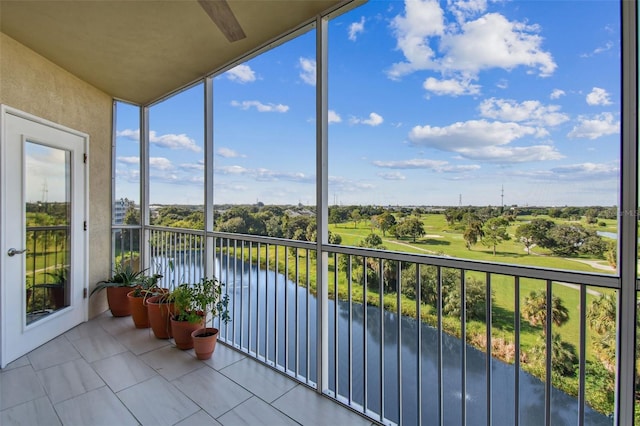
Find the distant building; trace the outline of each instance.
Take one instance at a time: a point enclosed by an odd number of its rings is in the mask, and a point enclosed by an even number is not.
[[[113,224],[117,225],[118,224],[123,224],[125,216],[127,211],[130,207],[137,208],[134,201],[126,198],[115,201],[113,207]]]

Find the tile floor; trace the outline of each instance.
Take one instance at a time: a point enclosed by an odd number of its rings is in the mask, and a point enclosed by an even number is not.
[[[130,318],[115,318],[106,313],[69,331],[10,364],[0,372],[0,424],[4,426],[15,425],[76,425],[80,426],[161,425],[371,425],[369,421],[290,379],[228,347],[218,343],[212,360],[198,361],[193,352],[177,350],[169,340],[157,340],[149,329],[134,329]]]

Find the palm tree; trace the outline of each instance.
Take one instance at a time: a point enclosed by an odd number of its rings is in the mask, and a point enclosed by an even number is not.
[[[589,327],[594,333],[592,337],[594,351],[609,371],[612,371],[615,366],[616,336],[617,301],[615,294],[603,294],[591,302],[586,315]]]
[[[570,377],[575,375],[578,358],[575,347],[569,343],[562,340],[560,335],[556,333],[552,333],[551,342],[551,349],[552,371],[562,376]],[[541,365],[544,365],[546,354],[546,339],[540,338],[531,351],[532,358]]]
[[[532,326],[542,326],[546,334],[547,314],[547,295],[545,290],[537,290],[532,292],[525,298],[522,310],[522,315]],[[569,319],[569,314],[568,310],[563,304],[562,299],[556,296],[552,296],[551,301],[551,305],[552,323],[559,327],[566,323]]]

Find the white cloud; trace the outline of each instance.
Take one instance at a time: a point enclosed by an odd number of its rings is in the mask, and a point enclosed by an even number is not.
[[[560,175],[566,177],[576,178],[585,179],[583,178],[609,177],[613,178],[619,176],[619,165],[616,163],[589,163],[574,164],[552,168],[551,171],[556,175]]]
[[[425,146],[444,151],[457,153],[464,158],[492,162],[507,163],[552,160],[564,158],[552,145],[538,145],[523,147],[506,146],[510,143],[526,136],[540,137],[547,135],[543,129],[511,122],[491,122],[484,120],[471,120],[466,122],[458,122],[445,127],[426,126],[415,126],[409,133],[409,140],[416,145]]]
[[[150,167],[157,170],[166,171],[175,169],[175,168],[170,160],[164,157],[150,157],[149,160]]]
[[[240,175],[248,177],[258,181],[287,181],[308,183],[312,183],[316,180],[314,176],[299,172],[291,172],[275,171],[263,168],[254,169],[250,169],[235,165],[233,166],[228,166],[218,167],[214,169],[215,173],[227,175]]]
[[[448,164],[448,162],[442,160],[420,159],[409,159],[411,160],[393,161],[381,161],[379,160],[373,161],[373,165],[384,168],[399,169],[437,169],[442,167]]]
[[[593,87],[592,91],[586,96],[586,100],[587,104],[592,106],[603,105],[611,105],[612,103],[610,99],[610,94],[604,89],[596,87]]]
[[[117,157],[117,161],[118,161],[125,164],[134,165],[139,165],[139,163],[140,161],[138,156],[130,156],[126,157]]]
[[[314,59],[299,57],[299,67],[302,69],[299,75],[302,81],[310,85],[315,86],[316,84],[316,62]]]
[[[240,166],[235,165],[233,166],[226,166],[218,167],[214,168],[214,171],[218,173],[225,174],[246,174],[249,170],[245,168]]]
[[[196,163],[181,163],[179,167],[183,170],[187,170],[204,171],[205,167],[203,162],[200,162]]]
[[[529,100],[519,103],[514,100],[490,98],[483,101],[479,107],[481,115],[484,117],[506,121],[521,122],[531,125],[554,126],[561,124],[569,120],[569,115],[558,112],[561,106],[553,105],[542,105],[539,101]]]
[[[461,0],[453,1],[449,0],[448,4],[450,7],[450,11],[455,15],[458,22],[463,22],[470,18],[475,16],[486,11],[487,5],[487,0]]]
[[[351,117],[350,119],[350,123],[353,124],[363,124],[375,127],[383,123],[384,120],[383,117],[378,114],[374,112],[373,112],[369,114],[369,118],[367,119],[363,119],[355,117]]]
[[[139,142],[140,138],[140,133],[139,129],[134,130],[132,129],[124,129],[124,130],[116,132],[116,137],[124,137],[131,140],[138,142]]]
[[[232,106],[247,110],[253,107],[259,112],[276,112],[283,113],[289,111],[289,106],[281,104],[275,104],[271,103],[265,104],[259,101],[244,101],[240,102],[235,100],[231,102]]]
[[[439,68],[435,60],[435,53],[431,47],[428,38],[434,36],[443,35],[445,26],[443,12],[437,0],[405,1],[405,16],[398,15],[392,21],[391,26],[397,41],[397,46],[404,54],[407,62],[395,63],[388,72],[389,78],[396,79],[417,70],[435,69]]]
[[[594,49],[593,53],[595,54],[599,54],[610,50],[613,48],[613,42],[608,42],[603,46],[599,47],[595,49]]]
[[[592,52],[588,53],[581,54],[580,56],[584,58],[591,57],[595,55],[603,53],[612,49],[614,45],[613,42],[609,41],[610,42],[606,42],[604,46],[602,46],[595,48]]]
[[[560,89],[554,89],[550,95],[550,99],[558,99],[562,96],[564,96],[566,95],[565,91],[564,91]]]
[[[314,176],[308,175],[301,172],[286,172],[269,170],[269,169],[260,168],[255,171],[255,176],[257,180],[262,181],[278,181],[282,180],[287,181],[301,182],[305,182],[309,183],[314,182]]]
[[[441,46],[446,55],[442,64],[445,69],[475,74],[484,69],[501,68],[509,70],[519,66],[538,67],[540,77],[549,77],[557,67],[550,53],[546,52],[541,49],[542,38],[538,35],[539,27],[522,23],[509,21],[502,15],[495,13],[489,13],[474,21],[467,22],[462,25],[460,33],[450,35],[442,39]]]
[[[395,181],[402,180],[406,180],[406,176],[405,176],[398,172],[392,172],[388,173],[378,173],[377,175],[382,178],[386,180],[391,180]]]
[[[238,158],[240,157],[245,159],[246,155],[240,154],[234,150],[224,147],[222,147],[217,150],[217,154],[222,157],[227,158]]]
[[[362,16],[359,22],[354,22],[349,25],[349,31],[348,29],[349,34],[348,36],[349,40],[353,41],[357,41],[357,36],[358,34],[363,32],[364,30],[365,18],[366,17]]]
[[[520,125],[516,123],[490,122],[485,120],[471,120],[464,122],[457,122],[445,127],[439,127],[427,125],[423,126],[416,126],[409,132],[409,139],[413,144],[427,146],[447,151],[457,152],[461,149],[477,148],[498,145],[504,145],[528,135],[536,135],[538,130],[533,127]]]
[[[199,153],[202,149],[196,144],[195,140],[189,137],[185,134],[170,134],[158,135],[156,131],[152,130],[149,133],[149,142],[160,147],[172,149],[184,149]],[[116,132],[116,137],[125,137],[131,140],[138,141],[140,140],[140,133],[139,129],[134,130],[132,129],[127,129]]]
[[[459,173],[472,171],[477,170],[481,168],[479,165],[447,165],[437,170],[438,172],[451,173]]]
[[[329,124],[334,123],[338,123],[342,122],[342,119],[338,113],[333,110],[328,110],[328,122]]]
[[[425,159],[409,159],[411,160],[389,161],[373,161],[372,164],[378,167],[393,169],[425,169],[432,170],[436,172],[455,173],[473,171],[481,168],[479,165],[451,165],[448,161]]]
[[[376,188],[375,185],[365,181],[356,181],[340,176],[329,176],[328,179],[330,187],[330,191],[335,191],[343,193],[359,193],[362,191],[366,191],[371,190]]]
[[[463,1],[451,3],[459,21],[457,24],[446,24],[443,11],[437,1],[405,0],[405,14],[396,16],[391,23],[397,42],[398,49],[402,51],[406,61],[393,64],[388,71],[389,78],[396,79],[418,70],[435,70],[449,75],[458,74],[465,79],[475,79],[480,71],[493,68],[513,69],[520,66],[537,69],[541,77],[551,76],[557,66],[550,53],[542,49],[543,38],[538,35],[541,27],[506,19],[503,15],[496,13],[487,13],[472,21],[464,21],[473,15],[483,12],[487,4],[481,1]]]
[[[229,80],[240,83],[247,83],[256,81],[256,76],[254,71],[248,65],[242,64],[227,71],[225,74]]]
[[[473,160],[500,163],[519,163],[539,161],[558,160],[565,157],[553,147],[549,145],[535,145],[524,147],[498,146],[489,146],[476,149],[463,148],[456,150],[460,155]]]
[[[149,143],[162,147],[172,149],[187,149],[196,152],[200,152],[201,148],[197,146],[194,140],[185,134],[169,134],[159,135],[153,130],[149,132]]]
[[[468,95],[475,95],[480,93],[480,85],[473,84],[468,80],[448,79],[438,80],[432,77],[428,77],[423,84],[424,89],[438,95],[449,95],[453,96]]]
[[[519,170],[512,172],[516,176],[532,179],[547,181],[573,181],[582,183],[586,181],[596,181],[600,182],[604,179],[615,179],[619,177],[619,165],[617,162],[605,163],[584,163],[572,164],[555,167],[547,170],[541,170],[527,171]]]
[[[620,132],[620,121],[616,121],[612,113],[602,113],[591,118],[584,116],[578,116],[578,123],[567,136],[571,138],[587,138],[593,140],[606,135],[616,134]]]

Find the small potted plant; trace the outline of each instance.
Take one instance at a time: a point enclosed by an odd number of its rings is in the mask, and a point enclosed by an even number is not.
[[[61,268],[56,268],[54,272],[46,272],[45,274],[53,279],[51,283],[43,284],[39,286],[47,288],[50,296],[50,299],[55,310],[65,307],[65,291],[67,282],[68,268],[66,267],[59,267]]]
[[[134,272],[132,267],[129,265],[116,264],[111,278],[98,282],[90,294],[92,295],[106,288],[109,309],[114,317],[121,317],[131,315],[127,294],[137,285],[138,281],[143,274],[143,271]]]
[[[191,335],[193,342],[195,352],[198,359],[203,360],[209,359],[213,354],[219,333],[218,328],[206,327],[208,313],[211,313],[213,317],[219,316],[221,321],[226,324],[230,319],[228,309],[228,304],[229,300],[228,295],[222,295],[222,284],[215,278],[204,278],[198,283],[192,287],[194,294],[195,303],[198,309],[204,312],[204,327],[193,331]]]
[[[208,313],[219,315],[224,322],[229,321],[229,314],[227,309],[228,301],[228,295],[223,295],[221,290],[222,284],[216,278],[202,278],[200,282],[191,285],[187,284],[181,285],[174,290],[172,295],[176,312],[171,321],[173,336],[177,347],[181,349],[190,349],[196,347],[196,354],[199,359],[208,359],[212,355],[218,335],[218,329],[212,328],[206,328],[206,318]],[[200,345],[204,339],[209,347],[200,354]]]
[[[173,294],[167,291],[152,296],[146,299],[147,312],[151,328],[156,338],[161,339],[167,339],[173,337],[171,329],[170,317],[175,313],[174,305]]]
[[[136,328],[149,328],[150,324],[146,304],[146,300],[150,297],[164,293],[166,291],[157,287],[157,282],[163,275],[156,274],[149,276],[142,274],[137,281],[137,285],[127,295],[129,305],[133,321]]]

